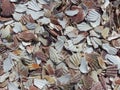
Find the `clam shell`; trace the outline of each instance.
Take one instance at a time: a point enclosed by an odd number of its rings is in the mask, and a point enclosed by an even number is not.
[[[115,54],[113,55],[117,54],[118,50],[115,48],[109,45],[109,43],[106,43],[102,45],[102,48],[108,52],[106,53],[113,54]]]
[[[22,13],[26,11],[27,9],[27,7],[23,4],[18,4],[15,8],[15,12]]]
[[[30,14],[34,20],[36,20],[40,17],[44,16],[44,11],[40,11],[38,12],[31,10],[28,9],[26,12],[28,16]]]
[[[88,24],[89,23],[83,22],[79,24],[77,24],[77,28],[81,31],[87,31],[93,28]]]
[[[37,0],[32,0],[28,2],[28,8],[32,10],[38,11],[41,10],[42,6],[41,3],[39,6],[38,3],[35,1]]]

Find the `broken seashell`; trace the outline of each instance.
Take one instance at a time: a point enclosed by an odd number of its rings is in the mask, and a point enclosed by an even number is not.
[[[21,19],[22,15],[22,14],[16,12],[15,11],[12,15],[15,20],[18,21]]]
[[[22,30],[22,24],[18,22],[17,21],[14,25],[13,30],[15,33],[21,32]]]
[[[102,45],[102,48],[108,52],[106,53],[113,54],[115,54],[113,55],[117,54],[118,50],[115,48],[109,45],[109,43],[106,43]]]
[[[82,57],[81,60],[81,64],[79,68],[82,73],[88,73],[89,72],[88,63],[85,58],[86,57]]]
[[[18,4],[15,8],[15,12],[22,13],[26,11],[27,9],[27,7],[23,4]]]
[[[93,28],[88,24],[89,23],[83,22],[79,24],[77,24],[77,28],[81,31],[87,31]]]
[[[20,90],[18,88],[14,83],[10,82],[8,84],[8,89],[11,90]]]
[[[77,14],[78,14],[79,10],[77,9],[75,10],[67,10],[66,9],[65,14],[69,16],[73,16]]]
[[[32,30],[34,30],[36,28],[36,24],[34,23],[27,23],[26,25],[27,29]]]
[[[12,3],[8,0],[2,0],[1,10],[2,9],[1,15],[5,17],[8,17],[12,15],[14,11],[15,8],[13,3]]]

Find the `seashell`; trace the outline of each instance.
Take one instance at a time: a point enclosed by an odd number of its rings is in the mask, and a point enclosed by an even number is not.
[[[72,5],[71,8],[71,10],[79,10],[78,14],[71,17],[70,16],[71,22],[75,23],[79,23],[84,20],[87,13],[86,14],[86,9],[83,9],[81,5],[81,7],[79,6]]]
[[[102,57],[100,57],[102,56],[98,57],[98,62],[100,66],[102,69],[106,69],[106,65]]]
[[[119,35],[116,31],[112,31],[112,34],[108,37],[108,41],[110,41],[116,39],[120,37],[120,33]]]
[[[108,29],[107,27],[103,29],[101,33],[101,35],[104,36],[102,37],[106,39],[108,36],[110,29],[109,31],[109,27]]]
[[[35,47],[31,45],[26,47],[26,51],[30,54],[33,53],[34,48]]]
[[[70,83],[78,83],[80,81],[81,75],[80,73],[77,73],[71,78]]]
[[[26,25],[27,29],[32,30],[34,30],[36,28],[36,24],[34,23],[27,23]]]
[[[10,2],[18,2],[18,0],[10,0]]]
[[[71,32],[76,30],[76,28],[72,26],[66,26],[64,33],[64,35],[65,35]]]
[[[91,37],[90,39],[92,44],[94,48],[98,48],[99,45],[97,44],[95,40],[92,39],[95,37]]]
[[[85,19],[86,21],[90,22],[90,23],[92,27],[95,27],[101,24],[100,23],[101,18],[99,13],[94,10],[96,9],[91,9],[88,13],[88,14]]]
[[[78,14],[79,10],[77,9],[75,10],[67,10],[66,9],[65,14],[69,16],[73,16],[77,14]]]
[[[71,68],[76,69],[78,69],[81,62],[81,54],[79,53],[75,53],[77,54],[72,54],[74,55],[70,56],[68,60],[66,60],[67,65]]]
[[[117,75],[118,69],[117,65],[111,65],[113,66],[108,66],[105,72],[105,75],[109,77],[116,77]]]
[[[86,53],[85,56],[88,63],[92,70],[96,70],[96,71],[101,68],[98,61],[98,57],[100,57],[99,54],[98,54],[94,52],[93,52],[89,54]]]
[[[37,1],[41,4],[46,4],[48,3],[44,0],[39,0]]]
[[[9,55],[8,58],[5,59],[3,63],[3,66],[4,72],[9,72],[7,71],[11,70],[14,65],[14,63]]]
[[[63,20],[57,19],[59,20],[57,20],[62,27],[63,28],[65,28],[67,23],[67,20],[63,18]]]
[[[79,24],[77,24],[77,28],[81,31],[88,31],[93,28],[88,24],[89,23],[83,22]]]
[[[36,0],[32,0],[28,2],[28,8],[32,10],[38,11],[42,9],[42,5],[40,4],[39,6]]]
[[[101,46],[102,44],[102,42],[99,38],[93,37],[91,40],[93,39],[97,44]]]
[[[14,83],[10,82],[8,84],[8,89],[11,90],[20,90],[18,88]]]
[[[34,85],[40,89],[43,89],[48,83],[46,80],[36,79],[34,79]]]
[[[112,44],[114,47],[119,49],[120,47],[120,39],[115,39],[117,40],[112,40]]]
[[[73,45],[72,40],[69,40],[65,42],[64,47],[68,50],[75,52],[78,52],[79,51],[75,45]]]
[[[27,15],[31,15],[31,17],[35,20],[39,19],[40,17],[44,16],[44,11],[40,11],[38,12],[27,9],[29,10],[26,11]]]
[[[22,14],[16,12],[15,11],[12,15],[15,20],[18,21],[21,19],[22,15]]]
[[[86,57],[82,57],[81,60],[81,64],[79,68],[82,73],[88,73],[89,72],[88,63],[85,58]]]
[[[13,31],[16,33],[23,31],[22,30],[22,24],[18,22],[14,23]]]
[[[55,47],[57,51],[61,52],[62,50],[64,45],[64,41],[60,40],[59,40],[55,43]]]
[[[0,31],[1,35],[1,38],[7,38],[10,34],[10,32],[11,28],[9,24],[7,27],[6,25],[6,27],[1,29]]]
[[[15,12],[22,13],[26,11],[27,9],[27,7],[23,4],[18,4],[15,8]]]
[[[3,22],[9,21],[13,19],[12,18],[8,18],[2,17],[0,15],[0,21]],[[0,22],[0,24],[1,24],[1,23]]]
[[[51,22],[49,18],[44,17],[42,18],[37,20],[37,22],[41,23],[42,25],[45,24],[49,24]]]
[[[106,54],[105,57],[105,59],[109,61],[118,66],[118,69],[120,69],[120,57],[116,55],[114,55]]]
[[[9,76],[10,73],[8,72],[0,76],[0,83],[4,82]]]
[[[110,1],[108,0],[104,0],[104,4],[100,7],[103,9],[107,9],[106,8],[110,3]]]
[[[72,39],[73,44],[77,44],[81,42],[82,40],[86,38],[86,34],[84,33],[77,36],[77,37]]]
[[[49,64],[44,67],[46,71],[47,74],[50,75],[54,75],[55,74],[55,70],[54,70],[53,66],[52,66]]]
[[[113,54],[115,54],[113,55],[117,54],[118,50],[115,48],[109,45],[109,43],[106,43],[102,45],[102,48],[108,52],[106,53]]]
[[[100,38],[100,35],[96,32],[93,30],[90,31],[90,36],[94,36],[95,37]]]
[[[56,80],[57,79],[53,76],[49,76],[47,75],[43,77],[45,78],[43,79],[46,79],[49,83],[50,84],[55,84]]]
[[[8,84],[8,79],[4,81],[5,82],[0,83],[0,86],[1,90],[4,90],[5,90],[5,89]],[[4,89],[2,89],[2,88],[3,88]]]
[[[29,71],[30,70],[35,70],[40,68],[40,65],[35,63],[30,63],[32,64],[28,64]]]
[[[87,43],[88,45],[92,45],[91,39],[88,35],[87,37]]]
[[[66,74],[56,79],[59,81],[59,85],[64,85],[69,83],[70,81],[71,75],[70,74]]]
[[[98,73],[97,71],[91,71],[90,76],[94,81],[95,82],[99,82]]]
[[[100,82],[97,82],[97,84],[96,82],[90,90],[103,90],[103,88]]]
[[[57,51],[57,50],[52,47],[51,46],[49,50],[50,58],[53,62],[57,64],[61,62],[63,60],[61,56]]]
[[[13,3],[12,3],[8,0],[2,0],[1,10],[2,9],[1,15],[5,17],[8,17],[12,15],[14,11],[15,8]]]

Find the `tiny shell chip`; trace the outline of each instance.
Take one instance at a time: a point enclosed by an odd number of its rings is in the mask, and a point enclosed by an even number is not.
[[[106,53],[113,54],[115,54],[113,55],[117,54],[118,50],[115,48],[111,46],[107,43],[106,43],[102,45],[102,48],[108,52]]]
[[[34,85],[40,89],[43,89],[48,83],[46,80],[36,79],[34,79]]]
[[[66,9],[65,14],[69,16],[73,16],[77,14],[78,14],[79,10],[77,9],[75,10],[67,10]]]
[[[40,7],[36,1],[37,0],[32,0],[28,2],[28,8],[33,10],[37,11],[41,10],[42,6]]]
[[[83,22],[79,24],[77,24],[77,28],[81,31],[87,31],[93,28],[88,24],[89,23]]]
[[[19,13],[25,12],[27,9],[27,7],[26,6],[22,4],[18,4],[15,8],[15,11]]]
[[[83,56],[81,59],[81,63],[80,68],[79,68],[82,73],[88,73],[89,69],[88,68],[88,64],[85,58]]]

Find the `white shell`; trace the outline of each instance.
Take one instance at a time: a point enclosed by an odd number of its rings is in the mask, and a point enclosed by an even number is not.
[[[39,22],[42,24],[49,24],[50,23],[50,19],[45,17],[42,18],[36,21]]]
[[[19,21],[21,18],[23,14],[22,14],[15,12],[14,11],[13,18],[17,21]]]
[[[106,54],[105,59],[110,61],[111,62],[116,65],[118,65],[118,69],[120,69],[120,57],[116,55],[114,55]]]
[[[15,9],[15,11],[21,13],[26,11],[27,9],[27,7],[23,4],[18,4]]]
[[[60,40],[59,40],[55,43],[55,47],[60,53],[61,51],[62,50],[64,45],[64,41]]]
[[[88,63],[85,58],[86,57],[82,57],[81,59],[81,63],[80,68],[79,68],[82,73],[88,73],[89,69],[88,68]]]
[[[73,16],[77,14],[78,14],[79,10],[77,9],[75,10],[67,10],[66,9],[65,14],[69,16]]]
[[[68,26],[65,28],[64,35],[65,35],[75,30],[76,30],[76,28],[72,26]]]
[[[111,54],[115,54],[119,51],[117,49],[109,45],[109,43],[106,43],[102,45],[102,48],[107,51],[107,53]]]
[[[93,28],[88,24],[89,23],[83,22],[79,24],[77,24],[77,28],[81,31],[87,31]]]
[[[49,83],[45,80],[38,79],[34,79],[34,85],[40,89],[43,89],[45,86],[46,85]]]
[[[93,30],[90,31],[90,36],[94,36],[99,38],[101,36]]]
[[[27,23],[26,25],[27,29],[32,30],[34,30],[36,28],[36,24],[34,23]]]
[[[44,0],[36,0],[41,4],[46,4],[48,3]]]
[[[38,11],[41,10],[42,6],[41,4],[41,6],[37,4],[39,3],[36,2],[36,0],[32,0],[28,2],[28,8],[32,10]]]
[[[67,23],[67,20],[65,19],[61,20],[59,19],[57,20],[62,27],[65,28]]]
[[[10,82],[9,84],[8,82],[8,90],[20,90],[18,88],[14,83]]]
[[[102,41],[98,38],[94,37],[92,39],[99,45],[101,46],[102,45]]]
[[[10,0],[10,2],[17,2],[19,0]]]
[[[85,37],[85,35],[83,34],[81,34],[76,37],[77,38],[72,39],[73,44],[77,44],[81,42],[79,41],[82,41]]]
[[[112,35],[109,37],[108,38],[109,42],[110,41],[114,39],[116,39],[120,37],[120,34],[116,33],[118,32],[112,31]]]
[[[28,9],[26,12],[28,16],[30,14],[34,20],[36,20],[40,17],[44,16],[44,11],[38,11],[38,12],[31,10]]]
[[[10,73],[8,72],[0,76],[0,83],[4,82],[6,79],[7,78],[8,78]]]
[[[95,39],[94,41],[92,36],[90,39],[92,44],[94,48],[98,48],[99,45],[95,42]]]
[[[14,25],[13,30],[16,34],[17,33],[22,31],[22,24],[18,22],[15,22]]]

